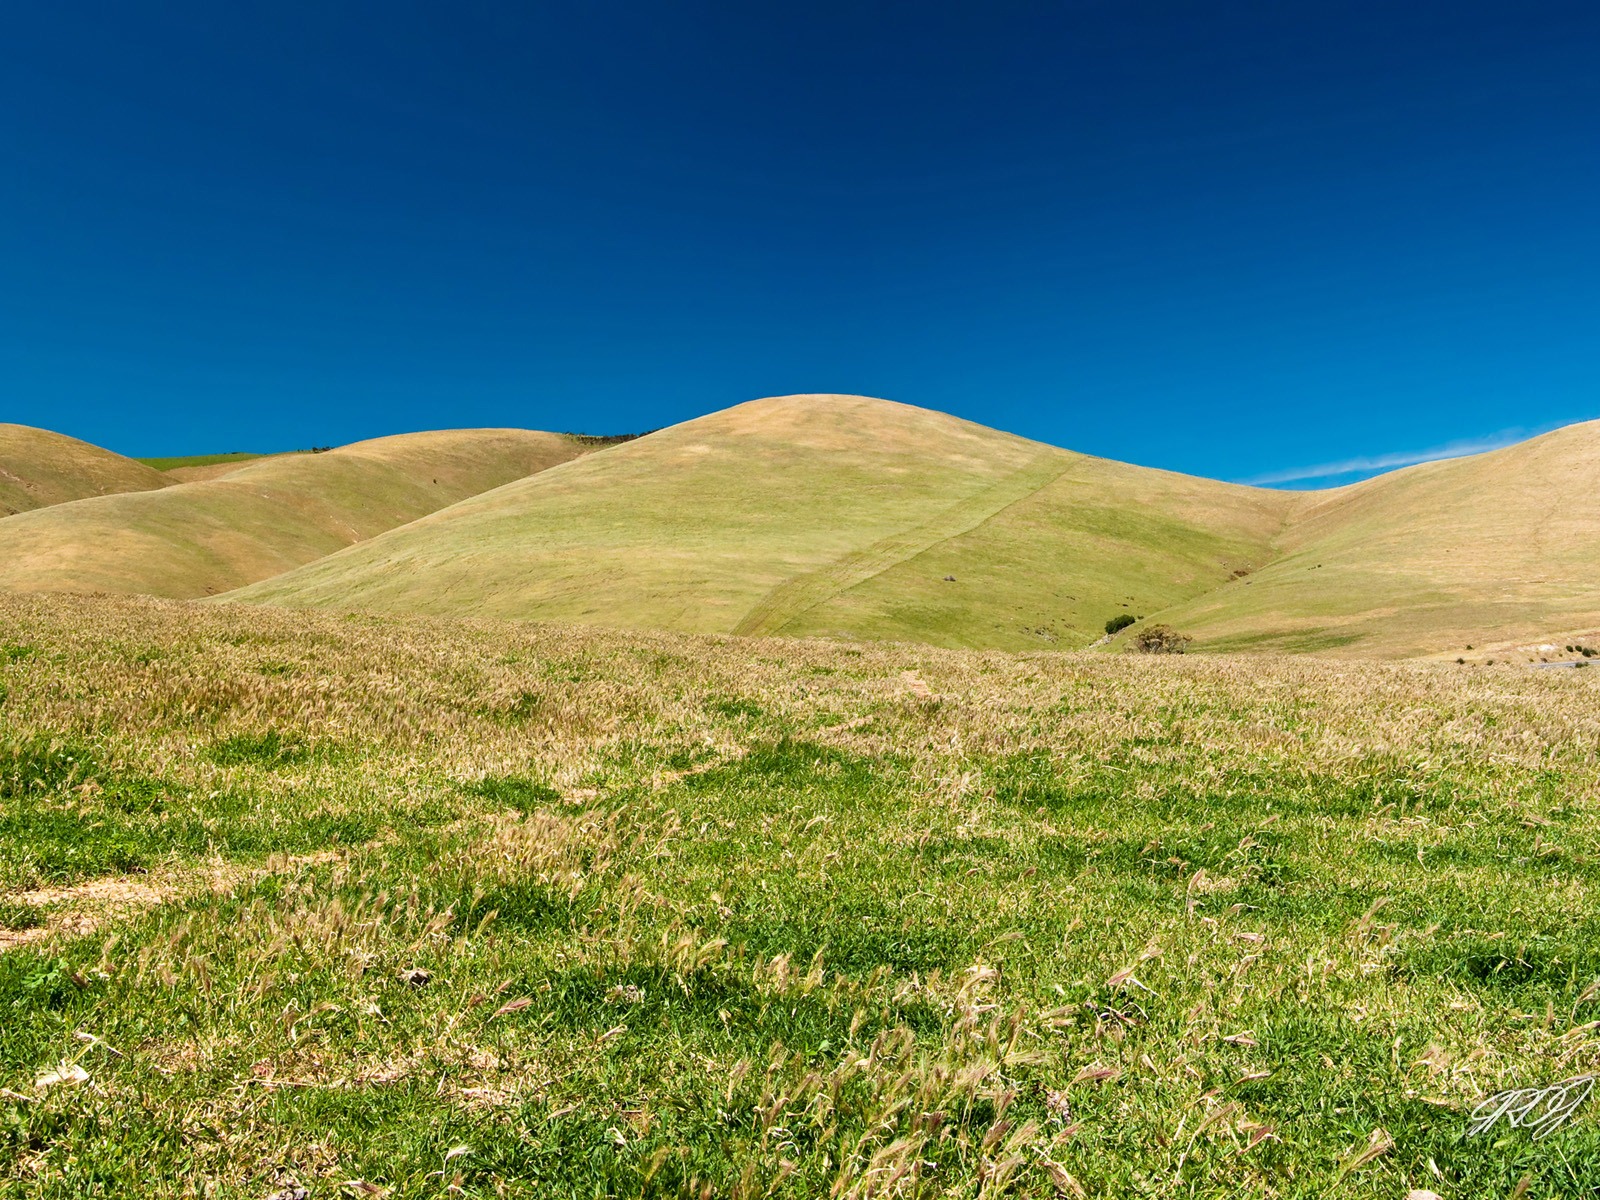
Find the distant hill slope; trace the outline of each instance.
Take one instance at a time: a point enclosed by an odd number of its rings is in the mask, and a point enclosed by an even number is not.
[[[1007,648],[1086,645],[1113,614],[1165,608],[1219,586],[1234,571],[1265,562],[1296,497],[1128,466],[1056,449],[928,410],[857,396],[791,396],[751,402],[629,442],[479,496],[318,562],[242,590],[230,598],[255,602],[441,614],[465,613],[710,632],[830,634]]]
[[[160,471],[170,482],[191,482],[197,480],[218,478],[253,462],[259,462],[266,458],[277,456],[246,452],[228,452],[218,454],[144,458],[140,461]]]
[[[1307,494],[1281,542],[1280,557],[1260,572],[1162,612],[1159,618],[1198,637],[1197,649],[1316,651],[1390,657],[1466,654],[1466,647],[1589,636],[1600,627],[1600,420],[1571,426],[1495,452],[1415,466],[1332,491]]]
[[[287,455],[250,461],[215,479],[176,484],[159,490],[78,500],[0,520],[0,587],[28,591],[112,591],[189,599],[225,591],[294,568],[468,497],[573,458],[587,447],[564,435],[518,430],[467,430],[400,435],[358,443],[324,453]],[[161,473],[141,467],[163,483]]]
[[[163,488],[172,482],[160,472],[141,463],[68,436],[23,425],[0,423],[0,518],[86,497]]]

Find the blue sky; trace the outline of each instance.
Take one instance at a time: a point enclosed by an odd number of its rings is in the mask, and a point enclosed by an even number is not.
[[[11,7],[0,44],[0,419],[52,427],[133,455],[292,448],[422,428],[494,424],[611,433],[664,425],[764,394],[839,390],[891,397],[1092,453],[1211,476],[1311,486],[1600,414],[1600,6],[1578,3],[1058,0],[1052,3],[451,3],[58,3]]]

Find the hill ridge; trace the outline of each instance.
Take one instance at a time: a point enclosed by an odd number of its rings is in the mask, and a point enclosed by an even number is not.
[[[158,491],[80,499],[0,521],[0,587],[26,591],[111,591],[190,599],[223,592],[289,570],[476,493],[582,453],[584,448],[565,436],[534,431],[497,429],[425,432],[370,439],[321,453],[283,455],[249,460],[218,478],[174,483]]]
[[[140,462],[70,436],[27,425],[0,422],[0,520],[18,514],[94,496],[161,489],[171,483],[160,472]]]
[[[1520,643],[1593,638],[1600,627],[1600,471],[1600,420],[1577,423],[1492,451],[1415,465],[1305,497],[1273,560],[1254,575],[1248,593],[1239,581],[1156,614],[1199,634],[1214,649],[1260,649],[1482,658],[1485,644],[1503,650]]]
[[[720,633],[751,629],[999,646],[1078,644],[1122,602],[1156,608],[1226,577],[1222,561],[1257,560],[1288,496],[1087,457],[915,406],[854,396],[809,394],[753,401],[663,430],[552,472],[477,496],[425,519],[228,597],[242,601],[448,614],[453,611]],[[945,545],[987,536],[999,524],[1021,543],[1010,579],[996,579],[975,598],[970,582],[907,605],[870,585]],[[1056,539],[1012,518],[1012,509],[1034,509],[1045,491],[1091,515]],[[1102,577],[1066,589],[1057,585],[1077,560]],[[987,599],[1010,594],[1013,602],[996,624],[979,611]],[[1171,496],[1173,518],[1143,500]],[[869,611],[835,619],[870,595]]]

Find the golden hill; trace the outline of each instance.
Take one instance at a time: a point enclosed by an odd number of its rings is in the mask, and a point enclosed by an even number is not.
[[[171,482],[160,472],[141,463],[67,436],[23,425],[0,423],[0,518],[86,497],[164,488]]]
[[[532,618],[707,632],[827,634],[985,647],[1082,647],[1116,612],[1151,612],[1210,591],[1240,569],[1264,563],[1296,499],[1291,495],[1174,475],[1071,453],[927,410],[863,397],[816,395],[757,400],[617,446],[487,493],[234,595],[245,601],[405,612]]]
[[[1366,656],[1473,656],[1529,642],[1565,643],[1592,637],[1600,627],[1600,421],[1574,425],[1494,452],[1415,466],[1327,492],[1304,493],[1270,566],[1160,614],[1160,619],[1197,636],[1199,649],[1326,650]]]
[[[217,478],[166,485],[160,472],[149,470],[160,490],[75,500],[0,520],[0,588],[27,591],[111,591],[189,599],[221,592],[289,570],[468,497],[575,457],[587,447],[564,435],[518,430],[466,430],[410,434],[376,439],[317,454],[293,454],[253,460]]]
[[[196,597],[228,590],[235,601],[440,615],[475,615],[744,635],[822,636],[1000,649],[1087,647],[1119,613],[1167,623],[1195,637],[1194,651],[1276,650],[1370,657],[1490,657],[1535,644],[1600,643],[1600,422],[1578,425],[1490,454],[1427,464],[1330,491],[1297,493],[1225,484],[1071,453],[921,408],[855,396],[801,395],[751,402],[589,454],[575,438],[514,431],[466,431],[383,438],[324,454],[300,453],[176,469],[218,476],[150,491],[74,501],[0,520],[0,587],[27,590],[105,590]]]

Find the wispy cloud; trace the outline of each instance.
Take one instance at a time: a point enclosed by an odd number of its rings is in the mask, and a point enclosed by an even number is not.
[[[1332,462],[1265,473],[1238,482],[1252,485],[1263,486],[1337,478],[1352,475],[1368,475],[1407,466],[1481,453],[1499,449],[1532,436],[1537,432],[1524,429],[1510,429],[1480,438],[1456,441],[1424,450],[1354,457]]]

